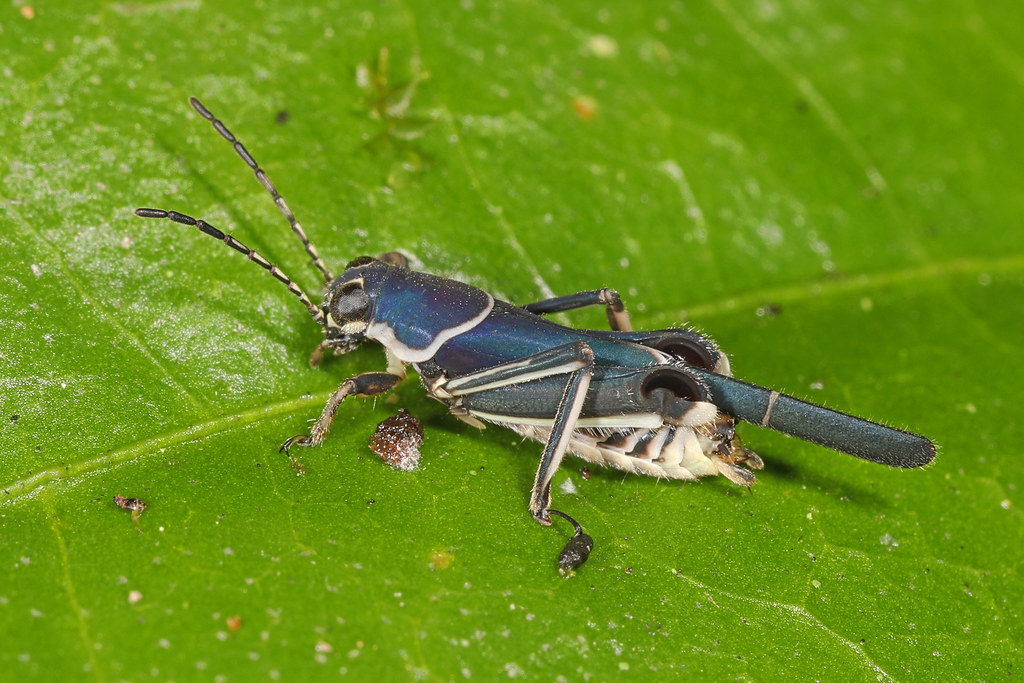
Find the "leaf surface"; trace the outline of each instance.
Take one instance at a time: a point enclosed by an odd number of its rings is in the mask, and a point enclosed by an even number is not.
[[[1022,87],[1021,26],[1012,2],[967,8],[876,2],[854,7],[710,2],[655,9],[506,3],[381,3],[360,10],[341,3],[154,3],[10,8],[3,22],[0,136],[0,383],[0,666],[13,677],[32,679],[297,679],[341,673],[392,680],[514,676],[642,680],[671,671],[698,678],[989,679],[1020,669],[1023,538],[1017,461],[1024,306]],[[555,481],[555,498],[597,541],[591,560],[568,581],[553,569],[568,528],[541,529],[525,507],[540,447],[495,427],[480,432],[450,417],[411,379],[384,400],[345,402],[325,446],[300,453],[304,477],[276,449],[285,438],[306,429],[340,380],[386,363],[373,345],[309,368],[319,330],[283,287],[237,254],[188,227],[134,217],[135,206],[156,206],[200,216],[269,257],[316,299],[321,287],[297,241],[245,166],[185,101],[199,95],[260,160],[336,273],[355,256],[400,248],[425,270],[470,282],[516,304],[607,285],[621,291],[638,329],[690,323],[718,340],[742,378],[929,435],[942,447],[936,464],[922,471],[892,471],[748,425],[742,436],[768,463],[751,492],[717,479],[691,485],[626,475],[567,460]],[[375,425],[403,406],[425,423],[424,464],[414,472],[391,471],[366,447]],[[111,502],[115,494],[146,500],[137,525]],[[582,327],[603,327],[604,312],[586,309],[560,320]]]

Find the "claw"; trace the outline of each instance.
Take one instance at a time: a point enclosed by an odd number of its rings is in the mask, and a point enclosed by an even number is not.
[[[282,445],[278,451],[289,455],[289,449],[294,445],[306,446],[310,439],[310,436],[306,434],[299,434],[287,439]]]
[[[312,368],[317,368],[322,361],[326,350],[329,347],[326,341],[320,343],[311,353],[309,360],[309,363]]]
[[[574,534],[566,544],[558,559],[559,573],[564,576],[571,576],[575,574],[575,570],[580,568],[587,560],[594,545],[592,537],[583,532],[581,525],[574,519],[568,515],[557,510],[552,509],[547,512],[555,514],[569,521],[574,527]]]

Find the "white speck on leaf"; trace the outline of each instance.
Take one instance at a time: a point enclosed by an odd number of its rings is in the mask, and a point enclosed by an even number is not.
[[[590,52],[596,56],[605,58],[614,57],[618,51],[618,46],[616,41],[607,35],[599,34],[590,37],[587,44]]]

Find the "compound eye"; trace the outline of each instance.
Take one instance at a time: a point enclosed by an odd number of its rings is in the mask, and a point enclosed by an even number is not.
[[[331,300],[330,307],[331,313],[336,322],[341,323],[366,320],[370,305],[370,300],[363,287],[361,282],[355,281],[346,283],[337,289]]]

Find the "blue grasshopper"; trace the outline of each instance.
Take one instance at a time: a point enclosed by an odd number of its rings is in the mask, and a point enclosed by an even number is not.
[[[240,252],[275,276],[299,299],[326,334],[309,361],[317,366],[326,350],[346,354],[368,338],[384,346],[387,371],[361,373],[342,382],[309,432],[287,439],[281,450],[297,445],[318,446],[324,441],[340,404],[350,396],[377,396],[399,385],[410,365],[417,371],[428,394],[448,406],[451,413],[475,426],[493,422],[545,444],[528,507],[536,521],[549,526],[551,512],[570,521],[576,530],[558,563],[563,571],[575,569],[585,561],[593,542],[570,516],[550,508],[552,480],[566,452],[626,471],[686,481],[720,474],[739,485],[751,486],[764,462],[744,446],[734,428],[740,419],[884,465],[906,468],[922,466],[934,460],[935,446],[928,438],[848,415],[733,378],[727,358],[710,338],[685,328],[634,332],[619,295],[611,289],[598,289],[517,306],[464,283],[409,269],[407,258],[396,252],[356,258],[335,278],[278,191],[242,143],[194,97],[192,107],[230,143],[274,200],[323,277],[326,290],[322,305],[316,305],[293,280],[255,251],[206,222],[178,212],[144,208],[135,210],[139,217],[166,219],[196,228]],[[570,329],[541,316],[593,305],[605,306],[611,330]]]

